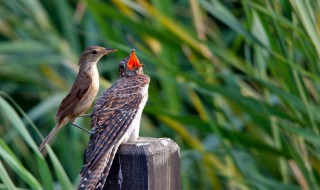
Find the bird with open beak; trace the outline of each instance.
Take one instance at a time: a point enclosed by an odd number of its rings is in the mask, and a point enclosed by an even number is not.
[[[84,165],[80,173],[81,179],[78,189],[102,189],[105,183],[115,155],[120,144],[127,142],[135,141],[138,137],[139,132],[141,115],[148,98],[148,90],[150,79],[148,76],[143,73],[143,66],[139,61],[135,54],[135,50],[132,50],[129,56],[123,59],[119,65],[119,72],[120,78],[111,87],[101,94],[99,98],[96,102],[93,109],[91,121],[91,126],[95,133],[91,136],[88,147],[85,153],[85,158]]]

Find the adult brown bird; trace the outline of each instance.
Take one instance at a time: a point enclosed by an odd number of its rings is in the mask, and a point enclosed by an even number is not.
[[[102,189],[113,161],[115,155],[120,144],[130,141],[131,142],[137,140],[139,131],[141,115],[148,98],[148,90],[150,78],[143,73],[143,68],[135,54],[135,50],[132,50],[131,54],[120,62],[119,68],[120,78],[108,89],[100,95],[99,99],[95,103],[91,117],[91,127],[95,132],[90,138],[89,144],[85,154],[85,163],[80,173],[81,179],[78,189],[84,189],[88,190],[95,189]]]
[[[91,106],[93,101],[96,96],[99,89],[99,74],[97,68],[97,63],[103,55],[116,51],[115,49],[106,49],[102,47],[96,46],[91,46],[86,48],[82,54],[79,60],[79,71],[75,81],[69,93],[62,101],[57,111],[56,116],[57,123],[48,135],[39,146],[39,151],[44,155],[46,154],[45,147],[46,143],[51,144],[53,140],[53,138],[61,128],[70,122],[71,124],[88,132],[91,132],[79,126],[75,123],[75,119],[85,113]]]

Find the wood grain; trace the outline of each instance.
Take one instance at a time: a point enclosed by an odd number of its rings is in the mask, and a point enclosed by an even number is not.
[[[120,189],[141,190],[177,190],[181,189],[180,178],[180,150],[177,144],[169,138],[140,138],[137,141],[120,145],[120,146],[112,164],[111,169],[105,184],[104,190],[116,190]]]

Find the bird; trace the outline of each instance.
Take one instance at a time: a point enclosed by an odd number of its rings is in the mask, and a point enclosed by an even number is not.
[[[82,53],[78,63],[79,65],[79,70],[76,78],[70,91],[60,104],[55,117],[57,122],[55,126],[45,138],[39,146],[39,150],[43,155],[47,155],[46,154],[45,144],[51,144],[58,131],[64,126],[69,123],[87,132],[92,133],[92,132],[85,129],[75,123],[75,119],[80,116],[90,116],[90,114],[82,115],[91,107],[92,103],[98,92],[99,88],[99,74],[97,68],[97,63],[101,57],[111,52],[118,51],[115,49],[107,49],[103,47],[95,46],[89,46]]]
[[[143,73],[143,64],[140,63],[133,48],[130,55],[121,60],[119,66],[119,72],[120,78],[109,88],[100,95],[93,108],[91,119],[91,129],[96,132],[90,136],[90,138],[88,146],[85,152],[84,165],[80,172],[81,179],[77,188],[80,190],[102,189],[106,180],[114,158],[119,147],[122,143],[133,142],[138,138],[139,134],[141,115],[148,98],[148,89],[150,80],[149,76]]]

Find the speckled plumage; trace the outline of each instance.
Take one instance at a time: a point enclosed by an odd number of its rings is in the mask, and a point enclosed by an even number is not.
[[[143,74],[142,65],[137,68],[129,70],[127,71],[132,74],[125,75],[126,69],[120,68],[120,74],[121,78],[112,85],[111,87],[101,94],[95,105],[92,113],[91,128],[97,132],[91,136],[88,147],[85,153],[85,163],[80,173],[81,177],[82,177],[78,189],[102,189],[112,164],[115,155],[120,144],[129,141],[134,141],[138,136],[141,114],[148,97],[149,76]],[[121,63],[128,62],[128,57],[121,61]]]

